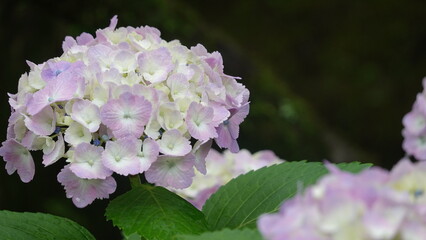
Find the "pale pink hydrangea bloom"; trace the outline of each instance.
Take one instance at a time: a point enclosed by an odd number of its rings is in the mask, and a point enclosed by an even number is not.
[[[400,240],[417,240],[426,239],[426,162],[411,163],[409,159],[402,159],[390,172],[374,167],[357,174],[344,172],[331,165],[328,166],[331,173],[322,178],[318,183],[283,204],[278,213],[262,215],[258,221],[258,228],[266,240],[296,240],[303,239],[346,240],[357,239],[374,240],[379,239]]]
[[[208,198],[219,189],[219,187],[227,183],[232,179],[242,174],[244,174],[252,170],[256,170],[263,167],[281,163],[283,160],[279,158],[270,150],[264,150],[251,154],[248,150],[243,149],[237,153],[233,153],[227,149],[224,153],[220,153],[213,149],[207,151],[202,146],[193,154],[198,155],[204,155],[208,153],[203,161],[205,165],[205,172],[202,172],[203,168],[198,169],[200,172],[196,172],[191,186],[184,189],[180,189],[168,188],[173,191],[174,191],[189,201],[198,208],[201,209]]]
[[[12,111],[7,130],[7,138],[0,149],[0,154],[6,162],[6,170],[10,174],[16,171],[24,183],[32,180],[35,170],[30,151],[43,150],[43,166],[48,166],[55,163],[66,164],[58,177],[67,194],[78,207],[84,207],[95,199],[108,197],[115,189],[113,174],[132,175],[145,173],[149,182],[160,185],[184,188],[191,185],[195,169],[205,173],[205,158],[214,139],[221,148],[228,148],[235,152],[239,149],[237,142],[239,126],[248,113],[249,93],[245,86],[237,82],[237,78],[225,74],[221,55],[217,52],[209,53],[201,44],[189,49],[176,40],[169,42],[161,39],[159,30],[151,27],[117,27],[117,17],[113,17],[107,28],[97,30],[95,36],[85,32],[76,38],[66,37],[62,45],[64,53],[41,64],[37,64],[27,61],[30,71],[20,77],[17,94],[8,94]]]

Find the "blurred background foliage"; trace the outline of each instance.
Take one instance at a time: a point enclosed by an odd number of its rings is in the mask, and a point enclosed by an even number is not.
[[[242,82],[251,90],[251,113],[241,127],[239,142],[242,148],[246,148],[253,152],[264,149],[273,149],[282,159],[318,161],[325,159],[335,162],[354,161],[370,162],[388,168],[404,155],[401,146],[401,118],[409,111],[417,93],[422,90],[421,80],[426,74],[426,28],[423,24],[426,2],[419,0],[370,0],[350,1],[328,0],[275,0],[255,1],[245,0],[185,1],[181,0],[89,1],[42,1],[2,0],[0,6],[1,92],[0,141],[5,139],[9,111],[6,92],[16,93],[19,76],[29,70],[24,60],[41,63],[62,53],[61,44],[65,36],[76,36],[83,32],[95,33],[96,29],[107,27],[113,14],[119,17],[119,26],[133,26],[148,25],[157,27],[165,40],[179,39],[186,47],[201,43],[210,51],[220,51],[223,55],[226,74],[242,77]],[[120,239],[120,233],[102,216],[108,200],[98,201],[84,209],[76,209],[66,197],[63,189],[56,181],[56,176],[61,168],[60,164],[42,169],[40,154],[34,154],[37,167],[34,182],[22,184],[16,174],[8,177],[5,170],[0,170],[0,208],[18,211],[42,211],[71,218],[88,228],[99,239]],[[127,179],[119,177],[119,189],[113,197],[129,189]]]

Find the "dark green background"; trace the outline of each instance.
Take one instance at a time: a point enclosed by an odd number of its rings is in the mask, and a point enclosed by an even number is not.
[[[250,1],[246,0],[184,1],[179,0],[119,1],[96,1],[1,1],[0,6],[1,94],[0,141],[5,139],[9,109],[6,92],[16,93],[19,76],[28,70],[24,60],[40,63],[61,54],[61,45],[65,36],[70,35],[75,37],[84,31],[92,33],[109,25],[109,19],[117,13],[119,19],[118,26],[132,26],[149,25],[159,28],[165,40],[180,39],[183,44],[189,46],[201,43],[210,51],[219,50],[223,55],[226,73],[243,77],[242,81],[251,90],[251,113],[241,127],[240,145],[254,152],[263,149],[272,149],[282,158],[289,160],[307,159],[311,161],[319,161],[326,159],[337,162],[354,160],[374,163],[388,168],[405,154],[401,149],[401,117],[409,111],[417,93],[422,90],[421,80],[426,74],[426,29],[424,25],[426,5],[424,1],[371,0],[359,1],[324,0],[288,0]],[[108,201],[97,201],[86,209],[76,209],[56,181],[56,176],[61,167],[61,162],[49,168],[41,168],[41,155],[34,155],[37,166],[35,180],[27,184],[20,183],[16,174],[8,177],[5,170],[0,170],[0,208],[21,211],[42,211],[72,218],[88,228],[99,239],[119,239],[119,231],[112,232],[111,223],[106,223],[102,214]],[[129,187],[126,179],[119,178],[119,192],[126,191]]]

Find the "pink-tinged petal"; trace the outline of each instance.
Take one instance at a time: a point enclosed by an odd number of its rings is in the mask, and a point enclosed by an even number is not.
[[[147,26],[143,27],[140,27],[136,28],[134,33],[138,33],[136,34],[129,34],[128,36],[130,41],[135,48],[140,51],[145,51],[143,50],[150,49],[154,44],[158,44],[162,41],[160,37],[160,32],[158,29]]]
[[[157,185],[165,187],[171,187],[179,189],[185,188],[190,186],[192,182],[192,178],[195,176],[193,168],[194,164],[194,157],[191,153],[183,157],[163,156],[159,156],[158,158],[145,173],[145,176],[148,181]]]
[[[25,122],[23,119],[19,119],[15,124],[7,126],[11,128],[11,129],[8,135],[14,137],[10,137],[16,139],[17,141],[22,140],[22,139],[28,131],[27,127],[25,126]]]
[[[204,95],[211,101],[217,102],[223,104],[225,100],[226,96],[225,91],[225,87],[220,83],[214,83],[211,81],[208,83],[200,83],[204,85],[203,86],[202,88],[205,92]],[[220,76],[217,76],[219,80],[220,82]],[[206,102],[207,98],[205,101]]]
[[[18,111],[19,110],[23,108],[26,108],[28,104],[32,98],[33,97],[33,93],[19,92],[18,93],[14,95],[8,94],[10,98],[9,99],[9,105],[14,109]]]
[[[177,73],[170,76],[167,80],[167,85],[168,85],[170,89],[170,93],[174,100],[176,100],[183,97],[184,98],[188,96],[192,92],[189,92],[189,82],[185,75]]]
[[[105,167],[117,173],[125,176],[138,174],[140,169],[140,162],[137,156],[140,150],[141,140],[131,137],[127,137],[113,141],[109,141],[106,143],[105,150],[102,154],[102,162]]]
[[[258,169],[264,166],[261,162],[254,158],[250,152],[246,149],[242,149],[242,150],[235,154],[230,154],[227,156],[232,156],[234,163],[233,175],[236,176],[247,173],[247,172]]]
[[[34,115],[41,111],[45,107],[55,102],[62,101],[67,101],[73,98],[78,89],[80,85],[79,82],[84,81],[83,77],[78,74],[74,74],[70,71],[66,71],[61,74],[55,79],[49,82],[44,88],[37,92],[33,94],[31,99],[29,101],[27,108],[27,112],[32,115]]]
[[[116,69],[121,73],[127,73],[131,72],[135,70],[137,66],[137,61],[134,53],[131,52],[126,50],[121,50],[123,51],[120,51],[115,55],[113,64]]]
[[[120,97],[122,94],[127,93],[131,93],[132,91],[132,87],[128,85],[120,85],[114,86],[116,85],[110,85],[110,90],[111,94],[110,98],[116,99]]]
[[[212,83],[217,86],[220,86],[222,89],[223,87],[223,95],[227,94],[226,93],[225,86],[223,86],[223,83],[221,75],[224,73],[218,73],[207,64],[205,62],[200,64],[202,65],[205,74],[207,75],[211,83]]]
[[[253,153],[253,158],[254,158],[262,162],[266,162],[270,163],[275,162],[278,160],[280,160],[273,151],[269,150],[264,150],[257,152],[254,155]]]
[[[249,108],[250,106],[248,103],[239,108],[234,111],[231,110],[231,116],[232,114],[230,121],[231,122],[237,125],[240,125],[244,120],[247,116],[249,112]]]
[[[293,222],[290,222],[292,224],[287,224],[289,223],[288,217],[284,217],[280,215],[276,214],[265,214],[260,216],[257,222],[257,226],[259,230],[265,239],[269,240],[273,240],[277,239],[278,240],[280,235],[283,236],[289,234],[293,228],[294,225],[297,225],[297,228],[301,226],[303,222],[303,215],[301,214],[294,213],[296,217]],[[291,208],[289,213],[293,213],[295,211]],[[287,226],[285,228],[280,226]],[[289,227],[291,230],[288,230]]]
[[[46,142],[46,140],[50,137],[41,137],[37,135],[30,131],[27,131],[24,137],[22,138],[21,143],[24,147],[31,151],[40,150],[45,146]],[[53,146],[52,149],[53,151]]]
[[[117,15],[115,15],[111,18],[109,28],[113,30],[114,29],[115,29],[117,25],[118,19]]]
[[[16,135],[14,129],[14,125],[8,125],[7,129],[6,136],[7,139],[11,139],[16,138]]]
[[[48,77],[43,79],[49,84],[51,82],[58,80],[66,80],[77,81],[82,78],[85,65],[82,61],[78,61],[71,63],[63,61],[59,61],[61,62],[49,62],[45,64],[45,67],[42,73],[41,72],[42,77],[44,76]]]
[[[45,64],[43,69],[41,73],[42,78],[47,82],[57,78],[57,76],[71,67],[71,63],[66,61],[62,61],[56,62],[52,60],[50,61],[49,61]]]
[[[78,122],[85,127],[91,132],[96,132],[99,128],[101,121],[100,114],[100,110],[98,106],[87,100],[78,100],[73,104],[72,109],[72,116],[71,114],[72,119]]]
[[[138,157],[140,163],[140,167],[139,172],[140,173],[144,172],[149,169],[152,163],[156,161],[159,155],[159,147],[156,141],[152,139],[148,138],[144,140],[143,144],[142,151],[138,153],[137,157]]]
[[[220,53],[216,51],[214,51],[205,58],[204,59],[205,62],[213,69],[217,72],[222,73],[223,73],[223,61],[222,57]]]
[[[243,95],[243,100],[241,105],[243,105],[249,103],[248,99],[249,100],[250,93],[248,89],[245,89]]]
[[[198,141],[195,143],[192,151],[195,157],[194,164],[197,170],[201,173],[205,175],[207,173],[206,164],[206,158],[209,153],[213,141],[211,140],[204,142]]]
[[[170,53],[165,46],[157,49],[149,51],[146,51],[140,54],[138,58],[139,70],[142,75],[144,79],[152,83],[158,83],[163,81],[167,79],[168,74],[173,68],[172,58]]]
[[[206,48],[201,44],[197,44],[196,46],[192,46],[190,49],[195,55],[200,56],[207,56],[209,54]]]
[[[222,78],[223,80],[223,85],[225,86],[226,90],[226,99],[227,105],[231,106],[232,107],[241,107],[242,104],[244,104],[244,100],[246,92],[246,90],[245,86],[240,83],[237,82],[235,78],[227,76],[226,76]]]
[[[239,126],[248,114],[249,110],[249,105],[248,103],[240,108],[236,109],[231,109],[231,117],[227,120],[222,123],[216,128],[218,136],[215,140],[219,147],[224,148],[228,148],[231,152],[235,153],[239,151],[239,147],[236,140],[239,135]]]
[[[231,143],[231,144],[228,149],[230,150],[230,152],[234,153],[238,153],[240,149],[239,146],[238,142],[234,139],[233,139]]]
[[[218,136],[215,140],[215,141],[220,148],[228,148],[232,145],[232,141],[235,140],[232,138],[227,126],[226,125],[222,123],[216,128],[218,135]]]
[[[178,130],[174,129],[164,132],[161,139],[159,141],[158,139],[159,148],[160,152],[167,155],[176,156],[183,156],[187,154],[191,151],[192,147],[191,149],[190,141],[184,137],[182,135]]]
[[[422,113],[419,111],[412,111],[404,116],[403,120],[403,124],[406,129],[410,134],[417,135],[423,132],[426,128],[426,116]]]
[[[253,154],[253,156],[252,157],[254,161],[251,162],[253,162],[252,166],[254,170],[261,168],[265,166],[269,166],[269,165],[282,163],[284,160],[281,159],[277,156],[276,156],[274,152],[270,150],[263,150]]]
[[[65,151],[65,146],[63,137],[61,133],[60,133],[56,142],[55,143],[53,150],[48,153],[43,155],[43,162],[42,162],[44,166],[48,166],[56,162],[57,161],[64,155]]]
[[[44,108],[41,111],[34,115],[29,117],[25,115],[25,124],[27,128],[33,132],[38,135],[45,136],[52,134],[54,132],[56,124],[56,117],[54,113],[52,107],[48,106]]]
[[[43,153],[43,154],[47,155],[51,153],[54,149],[56,145],[56,142],[50,137],[44,137],[44,141],[42,149]]]
[[[422,160],[422,161],[426,160],[426,137],[424,136],[416,136],[408,135],[403,133],[404,135],[403,148],[408,154],[412,155],[418,160]]]
[[[134,95],[143,96],[147,100],[154,106],[155,106],[158,104],[159,98],[157,91],[155,88],[148,87],[141,84],[136,84],[132,86],[132,92]]]
[[[82,179],[78,177],[70,170],[70,166],[66,165],[57,176],[57,180],[64,186],[66,193],[67,198],[72,198],[73,203],[79,208],[83,208],[92,203],[95,199],[99,199],[108,198],[116,189],[116,182],[112,176],[108,177],[105,179]]]
[[[175,103],[170,102],[166,102],[166,103],[161,104],[159,108],[158,107],[157,119],[162,128],[166,130],[173,129],[177,129],[181,127],[184,123],[183,117],[181,112],[178,109]]]
[[[74,40],[75,39],[69,36],[66,36],[65,39],[62,44],[62,48],[64,52],[66,52],[70,49],[76,45],[77,45],[77,42]],[[27,61],[27,65],[28,64],[32,62]],[[33,63],[32,63],[32,64],[36,65]]]
[[[161,129],[161,126],[158,122],[156,118],[157,117],[152,117],[147,125],[145,130],[144,133],[149,137],[153,139],[158,139],[160,136],[159,130]]]
[[[89,143],[92,139],[92,135],[89,130],[80,124],[76,122],[72,122],[65,132],[65,138],[64,136],[65,141],[73,146],[76,146],[83,142]]]
[[[232,121],[232,119],[231,119],[229,120],[228,120],[223,123],[228,130],[231,135],[232,139],[237,139],[240,134],[240,126]]]
[[[29,151],[17,141],[13,139],[9,139],[2,143],[2,145],[0,148],[0,157],[1,155],[6,163],[5,169],[6,168],[8,175],[12,175],[16,170],[22,182],[26,183],[32,180],[34,176],[35,172],[35,168],[33,159]]]
[[[88,143],[81,143],[75,148],[73,157],[73,161],[70,165],[70,170],[78,177],[88,179],[104,179],[112,175],[112,171],[108,169],[102,164],[101,160],[103,151],[104,151],[103,147],[97,146],[92,145]]]
[[[190,66],[183,63],[182,64],[178,64],[175,69],[175,72],[184,75],[186,79],[192,79],[194,77],[195,73],[194,69]],[[176,61],[180,61],[179,59]]]
[[[208,105],[211,106],[214,110],[214,114],[212,122],[212,124],[215,128],[216,127],[230,117],[230,113],[224,106],[216,104],[212,104]]]
[[[221,185],[216,185],[214,186],[209,188],[203,189],[205,190],[200,191],[194,199],[190,199],[189,202],[191,202],[194,206],[200,210],[202,210],[202,208],[205,203],[210,197],[213,193],[214,193],[219,189]]]
[[[416,100],[414,104],[413,105],[413,110],[411,111],[418,111],[424,114],[426,114],[426,95],[423,93],[418,93],[416,97]]]
[[[18,120],[20,120],[24,118],[22,112],[23,114],[22,109],[21,110],[12,112],[12,113],[9,118],[8,121],[8,123],[9,125],[16,124]]]
[[[21,113],[22,108],[18,111],[13,111],[11,115],[8,120],[7,136],[7,140],[13,138],[17,140],[22,140],[25,136],[28,131],[27,127],[25,125],[24,116],[25,115]]]
[[[38,65],[28,60],[26,60],[27,65],[30,67],[31,71],[35,70],[41,67],[43,64],[40,64]]]
[[[88,33],[83,32],[80,36],[76,37],[77,44],[80,45],[87,45],[93,41],[94,41],[94,39],[92,35]]]
[[[401,159],[392,169],[390,174],[391,180],[398,179],[407,174],[413,171],[417,168],[409,159],[405,158],[403,159]]]
[[[98,65],[102,70],[103,71],[108,70],[113,60],[111,54],[112,56],[112,48],[109,46],[102,44],[97,44],[97,45],[90,47],[87,52],[87,56],[90,64]]]
[[[188,130],[192,137],[201,141],[207,141],[208,139],[217,137],[217,134],[212,122],[214,110],[210,107],[205,107],[198,103],[192,102],[189,107],[187,113],[185,121],[187,125]]]
[[[128,136],[132,136],[139,138],[142,134],[144,130],[144,126],[148,123],[151,115],[152,107],[151,103],[141,96],[137,96],[130,93],[122,93],[119,99],[114,99],[110,100],[102,107],[101,111],[101,115],[102,123],[112,130],[115,137],[120,138]]]
[[[207,160],[209,167],[210,165],[210,163],[214,162],[216,163],[211,166],[216,166],[216,164],[221,165],[219,166],[224,166],[231,163],[229,160],[233,158],[226,158],[224,157],[226,153],[226,152],[221,153],[214,149],[211,149],[207,155],[206,158],[206,162]],[[231,167],[227,167],[229,168]],[[226,169],[228,170],[230,169]]]
[[[366,229],[367,233],[371,239],[392,239],[396,236],[398,229],[403,221],[406,215],[406,209],[401,206],[395,206],[391,207],[383,204],[376,204],[371,210],[366,212],[363,218],[363,223]]]

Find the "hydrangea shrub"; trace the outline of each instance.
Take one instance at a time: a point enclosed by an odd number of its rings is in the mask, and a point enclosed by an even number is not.
[[[65,188],[67,198],[71,198],[76,207],[83,208],[97,199],[108,198],[117,188],[116,175],[129,176],[133,189],[110,201],[104,216],[121,230],[125,239],[228,240],[353,240],[426,240],[426,162],[410,162],[410,157],[426,161],[426,92],[419,94],[411,112],[403,118],[403,147],[407,154],[390,172],[370,165],[356,162],[336,165],[302,161],[298,162],[283,162],[273,152],[266,150],[252,154],[238,145],[239,127],[249,113],[249,92],[238,78],[225,74],[222,57],[219,52],[209,53],[201,44],[188,48],[176,40],[167,42],[161,38],[159,30],[151,27],[116,27],[118,17],[114,16],[108,27],[97,31],[94,35],[83,33],[76,38],[66,37],[62,45],[63,54],[40,64],[29,62],[30,71],[20,76],[17,94],[9,94],[10,114],[6,138],[0,149],[8,175],[16,172],[24,183],[30,182],[35,176],[35,164],[63,164],[56,180]],[[10,239],[59,239],[94,238],[86,229],[67,219],[39,213],[15,213],[2,210],[0,214],[0,236]],[[42,159],[33,159],[31,151],[43,151]],[[220,149],[228,149],[221,153],[211,149],[214,141]],[[141,183],[138,176],[142,174],[147,182]]]

